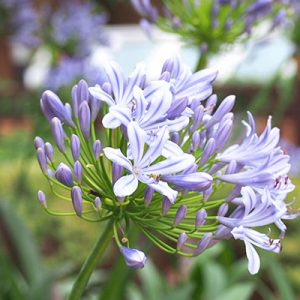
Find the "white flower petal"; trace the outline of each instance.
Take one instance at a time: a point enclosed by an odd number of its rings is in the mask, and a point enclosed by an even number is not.
[[[132,165],[130,161],[124,156],[120,150],[121,149],[116,149],[108,147],[107,147],[103,149],[103,151],[106,157],[113,162],[125,168],[130,171],[132,171]]]
[[[250,274],[254,275],[255,274],[259,271],[260,265],[260,259],[257,253],[257,252],[251,243],[247,241],[244,241],[246,249],[246,253],[248,260],[248,269],[250,273]]]
[[[114,186],[114,192],[116,196],[120,197],[124,197],[132,194],[137,189],[138,185],[138,181],[135,175],[132,174],[121,177],[122,178],[118,179]]]

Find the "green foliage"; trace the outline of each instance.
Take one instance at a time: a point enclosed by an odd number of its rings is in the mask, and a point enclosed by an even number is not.
[[[51,273],[47,272],[43,266],[39,257],[38,250],[32,237],[22,220],[16,215],[14,210],[5,201],[1,200],[0,205],[1,228],[5,233],[6,241],[9,241],[10,253],[14,255],[14,261],[5,257],[4,251],[0,249],[0,260],[1,264],[0,273],[0,299],[25,300],[31,300],[50,299],[50,286],[53,279]],[[4,244],[5,240],[2,240],[2,244]]]
[[[299,52],[300,42],[300,17],[299,17],[297,18],[296,18],[293,25],[294,25],[293,30],[291,36],[292,41],[293,41],[297,48],[298,53]]]
[[[172,20],[165,18],[160,18],[158,24],[163,30],[180,35],[186,43],[198,47],[204,43],[207,45],[209,54],[219,52],[222,46],[225,46],[233,43],[239,39],[244,39],[248,37],[246,34],[243,35],[245,28],[245,12],[254,1],[250,0],[240,1],[240,4],[233,10],[230,5],[221,5],[216,20],[212,16],[213,5],[215,1],[210,0],[200,1],[199,5],[192,0],[186,1],[163,0],[164,3],[173,16],[180,22],[180,26],[174,26]],[[278,13],[281,6],[279,5],[273,5],[271,17]],[[232,25],[229,31],[226,27],[227,20],[232,19]],[[212,26],[215,21],[217,22],[218,26]],[[255,26],[259,21],[255,21],[253,25]]]

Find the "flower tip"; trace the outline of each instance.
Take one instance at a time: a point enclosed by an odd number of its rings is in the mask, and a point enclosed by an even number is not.
[[[44,193],[44,191],[43,193],[40,189],[38,192],[38,199],[41,205],[45,208],[47,208],[46,197]]]
[[[125,260],[125,262],[127,266],[135,269],[139,269],[144,267],[146,262],[147,258],[143,252],[139,250],[135,249],[133,249],[121,246],[119,249],[123,256]]]

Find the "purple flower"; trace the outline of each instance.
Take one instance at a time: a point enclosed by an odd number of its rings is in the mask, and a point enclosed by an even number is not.
[[[41,205],[45,208],[47,208],[46,196],[45,196],[44,192],[40,191],[38,191],[38,199]]]
[[[71,191],[71,193],[72,203],[75,211],[77,215],[77,216],[81,217],[82,215],[82,191],[79,186],[74,186]]]
[[[158,80],[147,80],[142,66],[138,67],[127,80],[118,65],[112,63],[106,67],[106,82],[90,89],[84,79],[72,88],[72,106],[63,104],[55,94],[47,93],[42,102],[42,108],[49,118],[55,143],[63,155],[53,156],[52,146],[40,138],[34,139],[38,160],[42,170],[54,191],[56,186],[69,192],[75,213],[84,220],[100,222],[112,218],[114,230],[114,236],[127,265],[136,268],[144,267],[146,257],[142,251],[121,246],[130,244],[125,234],[132,222],[151,240],[169,253],[176,253],[187,256],[199,255],[223,239],[238,239],[244,241],[249,264],[249,271],[254,274],[258,271],[260,262],[255,247],[275,252],[280,251],[280,241],[258,231],[258,227],[274,225],[280,229],[280,238],[284,238],[287,228],[284,221],[300,216],[299,211],[293,211],[290,204],[285,203],[285,198],[294,188],[287,174],[290,167],[289,158],[278,145],[279,130],[271,127],[270,117],[263,133],[259,135],[255,133],[255,124],[252,115],[248,113],[247,133],[240,143],[226,148],[233,126],[233,115],[231,111],[235,101],[235,96],[226,97],[217,107],[217,96],[212,94],[211,84],[215,78],[215,71],[206,70],[193,74],[177,58],[166,60]],[[72,112],[75,117],[74,127],[63,129],[66,118],[71,119]],[[233,0],[218,2],[218,11],[224,5],[237,6]],[[104,126],[95,128],[95,121],[98,114]],[[39,193],[40,203],[45,203],[43,194]],[[65,192],[58,196],[66,200]],[[185,2],[188,10],[192,4]],[[56,163],[61,158],[67,162]],[[222,188],[223,194],[215,193]],[[57,180],[53,179],[53,171]],[[100,138],[104,146],[103,151]]]
[[[65,123],[73,127],[74,127],[74,124],[67,111],[65,107],[59,98],[56,94],[48,90],[44,92],[40,101],[40,105],[43,112],[45,116],[48,120],[49,122],[55,117],[56,117],[63,123]]]
[[[72,187],[73,185],[73,178],[71,169],[65,164],[63,163],[61,163],[58,167],[55,173],[55,176],[58,181],[65,185],[69,187]]]
[[[119,249],[123,256],[125,260],[125,262],[127,266],[132,268],[137,269],[143,268],[145,264],[147,259],[144,253],[143,252],[136,249],[133,249],[121,246]]]
[[[258,255],[253,245],[254,245],[265,250],[271,251],[277,253],[281,252],[281,244],[279,239],[273,240],[271,239],[265,234],[260,233],[254,230],[249,228],[245,228],[242,226],[232,229],[231,233],[235,239],[243,240],[245,244],[246,249],[246,253],[248,260],[248,269],[251,274],[256,274],[260,267],[260,260]]]
[[[160,180],[160,176],[179,172],[190,166],[194,162],[194,158],[189,155],[184,155],[177,157],[173,157],[157,163],[158,164],[150,165],[162,154],[162,149],[168,137],[168,132],[166,128],[160,131],[157,138],[149,147],[146,153],[144,155],[144,147],[146,139],[145,134],[138,126],[135,122],[131,122],[128,126],[128,134],[129,142],[131,146],[133,159],[134,163],[132,164],[128,158],[124,156],[120,150],[107,147],[103,149],[105,156],[110,160],[118,164],[128,170],[132,174],[121,177],[114,185],[114,191],[115,195],[121,197],[131,195],[137,188],[139,180],[158,192],[169,198],[172,203],[176,200],[177,192],[169,187],[166,182]]]

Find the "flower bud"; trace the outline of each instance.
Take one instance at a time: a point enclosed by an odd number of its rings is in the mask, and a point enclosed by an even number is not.
[[[101,142],[100,140],[95,140],[94,144],[93,145],[93,153],[96,160],[98,159],[102,151],[102,147]]]
[[[172,204],[170,200],[165,196],[164,195],[162,202],[162,216],[165,216],[168,212]]]
[[[46,197],[44,193],[45,192],[39,191],[38,192],[38,200],[43,207],[46,208],[47,208]]]
[[[113,186],[119,178],[121,178],[123,171],[123,167],[115,163],[113,163],[112,166],[112,180]]]
[[[58,118],[54,117],[51,121],[51,129],[53,137],[57,146],[59,150],[63,153],[65,152],[64,133],[61,122]]]
[[[175,216],[174,223],[173,223],[175,227],[178,226],[185,217],[187,212],[187,207],[184,205],[183,205],[179,207],[177,211]]]
[[[137,269],[145,267],[144,266],[147,258],[143,252],[136,249],[133,249],[121,246],[119,249],[120,249],[120,251],[124,257],[126,265],[129,267]]]
[[[43,173],[47,173],[47,162],[45,153],[43,149],[44,148],[39,147],[37,150],[37,159],[41,169]]]
[[[214,94],[210,96],[206,102],[205,110],[207,114],[211,114],[213,110],[216,105],[217,101],[217,95]]]
[[[203,200],[206,201],[208,200],[211,195],[213,191],[213,188],[211,184],[210,187],[204,191],[203,192]]]
[[[65,107],[67,115],[69,119],[72,119],[72,109],[69,103],[65,103]]]
[[[213,179],[208,173],[202,172],[198,172],[194,173],[182,174],[177,175],[167,176],[162,176],[162,179],[167,182],[167,183],[172,184],[181,189],[186,189],[192,191],[203,191],[207,189],[211,186]]]
[[[80,80],[77,86],[77,95],[79,102],[78,101],[79,106],[80,106],[82,102],[86,101],[87,103],[89,100],[89,96],[90,96],[88,88],[88,85],[84,79]]]
[[[219,207],[217,215],[221,217],[224,217],[228,211],[229,208],[227,203],[224,203]]]
[[[79,109],[79,114],[78,116],[81,130],[83,135],[86,140],[88,140],[90,136],[90,129],[91,115],[89,106],[87,102],[88,101],[84,101],[80,104]]]
[[[49,160],[49,161],[53,161],[53,153],[54,153],[52,145],[50,143],[46,142],[45,145],[45,153]]]
[[[194,113],[194,117],[193,128],[192,126],[193,130],[193,131],[198,130],[199,127],[203,119],[204,115],[204,108],[201,104],[200,106],[196,107]]]
[[[208,233],[204,235],[200,241],[195,251],[194,250],[194,255],[198,255],[205,251],[211,242],[212,240],[212,233]]]
[[[197,151],[198,146],[199,148],[200,142],[200,135],[198,131],[195,131],[192,136],[192,143],[194,152],[196,149]]]
[[[69,116],[65,107],[57,95],[51,91],[47,90],[42,95],[42,97],[40,101],[40,104],[42,111],[49,122],[55,117],[59,119],[60,121],[65,123],[73,127],[74,127],[74,124],[72,120]]]
[[[61,162],[57,169],[55,173],[55,176],[58,181],[66,186],[71,187],[73,186],[73,178],[71,169],[65,164]]]
[[[73,134],[72,133],[71,140],[71,150],[74,161],[75,161],[79,160],[80,154],[80,141],[77,135]]]
[[[150,187],[147,187],[144,192],[144,198],[145,206],[148,206],[150,203],[152,199],[154,193],[154,189]]]
[[[171,141],[175,143],[176,144],[178,144],[180,137],[178,133],[179,132],[173,132],[171,135]]]
[[[199,162],[199,166],[201,166],[205,164],[210,158],[214,153],[215,151],[215,144],[216,146],[215,140],[214,138],[210,138],[206,144]]]
[[[77,91],[78,85],[74,85],[76,86],[73,86],[72,91],[72,104],[74,115],[77,119],[78,117],[78,100]]]
[[[38,136],[36,136],[34,140],[34,146],[37,150],[40,146],[40,148],[44,149],[44,143],[43,139]]]
[[[197,229],[201,226],[205,224],[206,220],[207,214],[205,209],[202,209],[198,211],[196,217],[195,222],[195,226]]]
[[[99,211],[102,205],[102,202],[100,198],[98,197],[96,197],[94,201],[94,205],[97,211],[98,210]]]
[[[233,124],[232,120],[229,119],[224,122],[225,123],[220,123],[220,125],[217,131],[215,136],[216,146],[216,151],[219,151],[224,147],[228,140],[230,136],[232,130],[232,126]]]
[[[77,160],[74,164],[73,168],[74,172],[74,177],[75,175],[76,180],[80,185],[82,181],[82,166],[80,162],[78,161]]]
[[[77,215],[77,216],[81,217],[82,215],[82,192],[80,188],[81,187],[75,186],[72,188],[71,195],[73,207]]]
[[[221,121],[221,120],[225,114],[226,115],[229,111],[230,112],[234,105],[235,101],[235,96],[231,96],[233,95],[226,97],[221,103],[217,110],[216,111],[213,115],[211,119],[205,124],[205,128],[209,128]]]
[[[185,232],[184,232],[180,233],[180,234],[177,241],[177,250],[181,250],[183,246],[187,240],[188,237]]]
[[[101,100],[94,98],[96,97],[91,97],[90,100],[91,119],[93,123],[95,121],[97,117],[102,105],[102,101],[99,101]]]
[[[54,179],[55,177],[54,173],[53,173],[52,169],[47,169],[47,173],[49,177]]]

